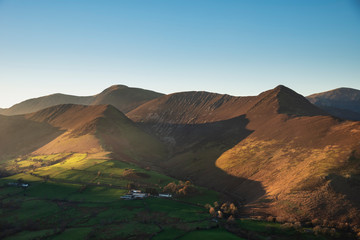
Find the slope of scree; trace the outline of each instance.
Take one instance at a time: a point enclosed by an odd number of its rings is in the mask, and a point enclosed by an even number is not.
[[[128,113],[127,116],[136,122],[170,123],[173,124],[192,124],[214,122],[233,118],[244,114],[255,99],[255,97],[235,97],[227,95],[205,92],[182,92],[163,96],[148,102]]]
[[[359,210],[356,194],[360,194],[358,179],[360,175],[359,160],[360,144],[360,123],[342,121],[332,117],[289,88],[279,86],[256,97],[239,98],[202,92],[179,93],[161,97],[149,102],[130,112],[128,116],[147,130],[161,137],[172,150],[172,157],[161,166],[179,178],[189,178],[200,184],[214,187],[220,191],[225,191],[248,203],[255,200],[266,198],[267,205],[266,212],[286,218],[304,219],[319,218],[338,222],[347,219],[353,223],[360,223]],[[344,178],[353,183],[345,189],[338,186],[345,182]],[[254,182],[260,187],[252,187]]]
[[[17,104],[7,109],[0,109],[0,114],[5,115],[17,115],[30,113],[34,112],[53,106],[63,104],[97,105],[105,105],[109,104],[114,106],[121,111],[126,113],[131,110],[150,100],[154,99],[163,95],[163,94],[147,90],[136,88],[131,88],[124,85],[115,85],[106,89],[99,94],[93,96],[89,96],[83,97],[61,94],[54,94],[37,98],[30,99]]]

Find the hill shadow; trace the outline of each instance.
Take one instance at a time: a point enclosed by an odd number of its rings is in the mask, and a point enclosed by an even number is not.
[[[0,159],[9,159],[21,155],[26,155],[38,149],[47,144],[59,136],[64,133],[64,130],[54,127],[47,123],[33,121],[25,118],[21,115],[17,116],[0,116]]]
[[[264,188],[260,182],[244,178],[231,175],[216,166],[216,161],[223,153],[232,148],[251,134],[253,131],[246,128],[249,122],[245,115],[244,115],[227,120],[209,123],[199,124],[180,124],[158,123],[154,124],[144,123],[137,123],[144,129],[149,132],[158,136],[168,145],[171,150],[170,158],[165,162],[157,163],[165,173],[179,179],[189,180],[198,185],[206,187],[223,193],[243,203],[249,203],[263,196],[266,192]]]

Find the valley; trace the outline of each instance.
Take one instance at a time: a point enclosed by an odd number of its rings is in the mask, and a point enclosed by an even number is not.
[[[215,239],[290,239],[353,239],[360,230],[360,198],[360,122],[341,119],[319,108],[294,91],[281,85],[255,96],[241,97],[205,92],[183,92],[165,95],[142,89],[137,89],[116,85],[105,90],[91,102],[74,96],[71,102],[64,103],[51,96],[26,101],[8,109],[7,115],[0,115],[0,196],[1,202],[0,221],[1,237],[7,239],[155,239],[186,239],[205,238],[210,235]],[[125,200],[120,198],[136,188],[153,196],[140,200]],[[158,193],[173,193],[173,198],[159,198]],[[21,109],[22,114],[10,115],[10,109]],[[227,210],[231,202],[236,211]]]

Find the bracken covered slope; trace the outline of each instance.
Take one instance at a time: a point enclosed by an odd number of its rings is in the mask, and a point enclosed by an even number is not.
[[[177,177],[188,178],[196,182],[230,194],[246,203],[259,203],[266,199],[267,204],[265,212],[288,218],[309,219],[316,217],[334,221],[350,221],[359,223],[360,187],[359,181],[360,167],[360,123],[343,121],[329,115],[292,90],[283,86],[279,86],[256,97],[241,98],[201,92],[181,93],[162,97],[147,103],[128,113],[129,117],[150,131],[159,136],[171,147],[173,156],[162,166]]]

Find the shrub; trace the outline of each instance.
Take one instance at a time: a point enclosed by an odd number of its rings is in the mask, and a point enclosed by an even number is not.
[[[222,212],[228,215],[233,215],[237,214],[238,210],[236,206],[232,203],[227,202],[222,204],[220,209],[221,209]]]
[[[197,191],[196,187],[189,181],[184,182],[180,181],[179,182],[177,185],[175,182],[172,182],[167,185],[163,188],[163,192],[166,192],[175,194],[181,196],[186,196],[191,195],[196,193]]]

